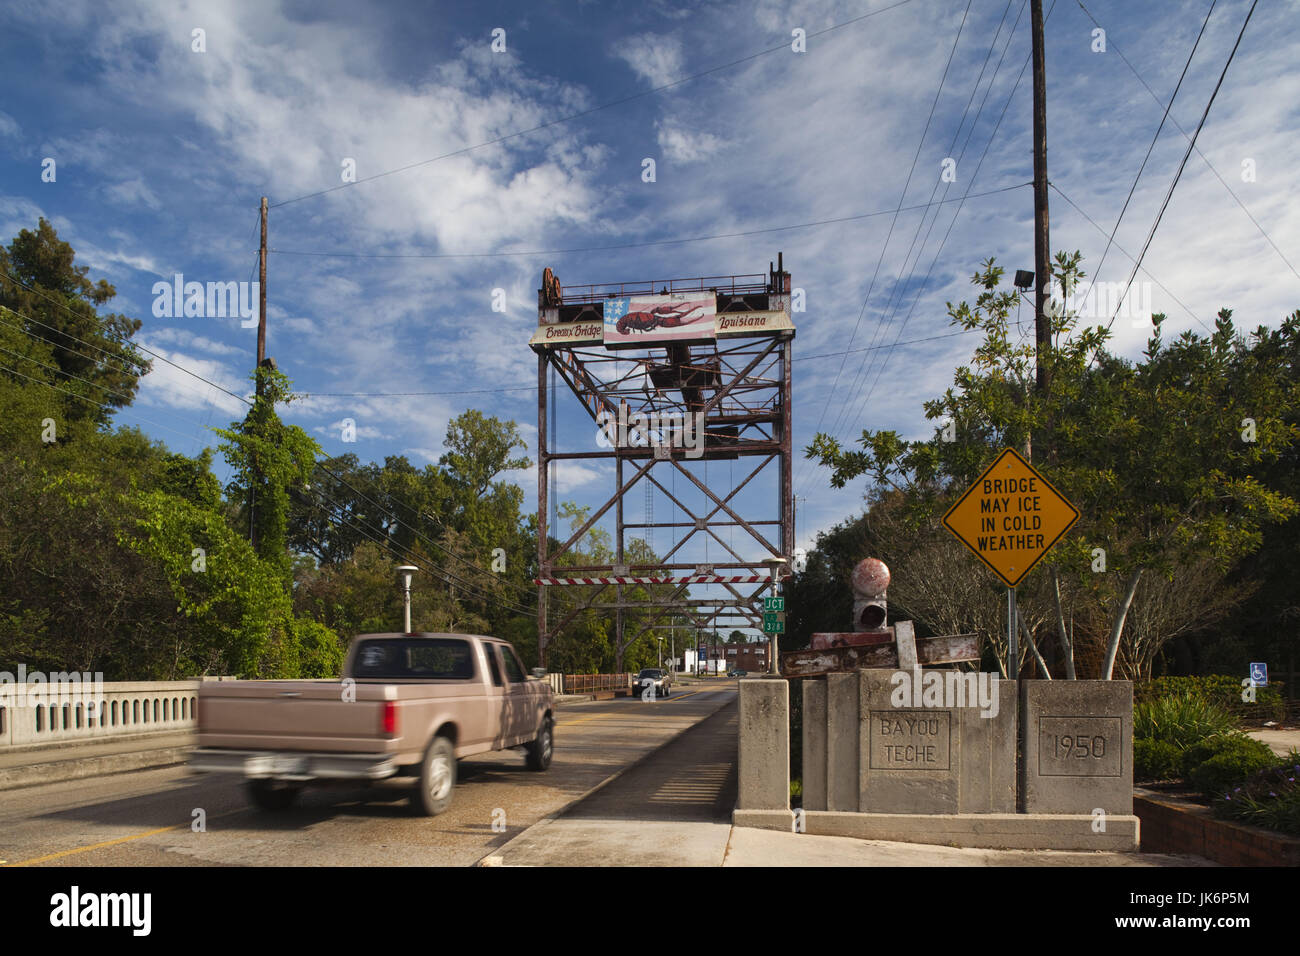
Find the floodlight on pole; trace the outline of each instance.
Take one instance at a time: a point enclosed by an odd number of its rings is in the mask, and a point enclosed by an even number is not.
[[[404,601],[404,633],[411,634],[411,576],[420,568],[404,564],[396,569],[403,579]]]

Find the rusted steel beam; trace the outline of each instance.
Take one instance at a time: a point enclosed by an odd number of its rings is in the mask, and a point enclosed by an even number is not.
[[[784,652],[780,655],[782,676],[790,678],[812,677],[830,673],[850,672],[862,668],[896,668],[898,664],[897,649],[893,643],[886,644],[857,645],[820,649],[810,649]],[[922,665],[932,665],[979,661],[978,636],[971,634],[916,639],[917,660]]]

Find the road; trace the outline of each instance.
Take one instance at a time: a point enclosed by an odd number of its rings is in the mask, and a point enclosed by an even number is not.
[[[228,778],[190,775],[182,766],[0,792],[0,861],[9,866],[342,866],[359,865],[470,866],[538,821],[564,807],[671,738],[736,700],[735,683],[720,685],[679,685],[671,699],[649,702],[628,698],[568,705],[558,712],[554,762],[545,774],[526,771],[522,754],[510,751],[461,760],[460,779],[451,809],[436,818],[414,816],[406,799],[408,783],[395,781],[373,789],[308,789],[294,808],[279,814],[256,811],[248,805],[241,783]]]

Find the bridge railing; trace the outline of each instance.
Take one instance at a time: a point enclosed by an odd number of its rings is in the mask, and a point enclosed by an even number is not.
[[[626,689],[630,688],[632,676],[629,672],[622,674],[564,674],[564,693],[569,694],[589,693],[603,691]]]
[[[6,684],[0,691],[0,749],[106,739],[120,739],[142,735],[195,729],[198,680],[88,683],[82,685],[26,684]]]

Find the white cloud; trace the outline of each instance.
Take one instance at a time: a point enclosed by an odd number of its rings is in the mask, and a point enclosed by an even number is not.
[[[148,330],[146,344],[151,347],[155,344],[174,344],[185,348],[222,356],[241,357],[251,361],[251,356],[247,349],[243,349],[218,342],[182,328],[165,326]]]
[[[707,158],[716,153],[723,145],[722,140],[708,133],[693,133],[675,126],[664,123],[658,123],[658,142],[666,157],[677,162],[688,163]]]
[[[234,396],[251,394],[250,384],[232,372],[224,363],[158,347],[145,336],[140,342],[171,363],[155,359],[151,371],[140,380],[137,404],[175,409],[209,409],[213,407],[232,415],[241,416],[247,411],[248,405]],[[199,376],[221,388],[206,384],[194,376]],[[181,368],[189,370],[193,375],[185,373]],[[235,394],[229,395],[223,388]]]
[[[104,189],[105,195],[115,202],[122,205],[143,205],[155,211],[163,206],[161,201],[140,177],[110,185]]]
[[[614,54],[628,64],[638,77],[647,82],[653,87],[659,87],[683,77],[683,50],[681,38],[673,35],[659,35],[644,33],[627,37],[618,41]]]

